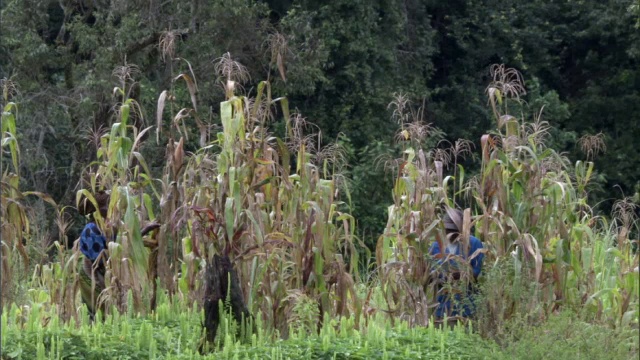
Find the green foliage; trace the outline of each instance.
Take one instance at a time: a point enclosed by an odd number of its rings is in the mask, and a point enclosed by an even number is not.
[[[488,65],[500,62],[519,69],[533,82],[527,85],[533,112],[546,105],[542,118],[555,125],[553,149],[570,152],[573,160],[579,156],[573,139],[589,133],[604,133],[609,150],[595,159],[603,186],[590,194],[597,203],[605,198],[601,211],[606,214],[619,194],[610,193],[617,186],[630,196],[638,178],[633,157],[634,117],[638,96],[638,58],[637,5],[630,0],[615,1],[611,6],[596,1],[576,2],[521,1],[457,2],[380,0],[376,1],[337,1],[321,5],[311,1],[252,1],[212,2],[193,0],[188,4],[162,3],[162,7],[142,1],[81,3],[49,1],[35,3],[15,0],[2,3],[2,44],[0,60],[0,76],[10,77],[21,85],[23,108],[21,173],[28,188],[49,194],[60,204],[70,204],[83,166],[93,160],[93,152],[85,138],[113,124],[112,69],[126,62],[139,65],[138,83],[127,96],[140,102],[145,111],[155,108],[154,97],[164,89],[169,89],[175,76],[195,70],[204,80],[196,87],[199,94],[213,94],[200,100],[200,118],[207,127],[218,121],[219,77],[211,61],[230,51],[254,76],[262,74],[319,128],[326,144],[343,132],[352,142],[356,154],[378,141],[388,141],[388,134],[398,129],[390,120],[386,105],[398,90],[425,104],[426,120],[446,132],[449,141],[464,137],[476,143],[492,120],[482,95]],[[354,196],[353,204],[364,216],[359,222],[378,236],[383,209]],[[144,144],[145,156],[152,171],[160,174],[164,157],[157,146]],[[383,187],[382,176],[358,176],[357,184],[367,188]],[[359,169],[376,167],[371,159],[358,157],[351,164]],[[188,90],[179,88],[171,94],[181,101],[191,97]],[[248,90],[257,86],[260,77],[245,84]],[[198,147],[186,141],[188,150]],[[468,166],[467,174],[478,170]],[[135,123],[140,130],[144,123]]]
[[[436,240],[443,246],[444,232],[439,219],[439,203],[451,206],[473,198],[475,205],[467,209],[461,234],[465,240],[472,232],[483,241],[486,257],[484,271],[490,279],[485,284],[485,304],[481,329],[488,335],[502,334],[503,322],[517,314],[544,318],[560,307],[587,309],[592,320],[603,321],[615,326],[627,326],[638,321],[638,272],[634,270],[638,263],[638,255],[633,249],[635,241],[631,234],[637,226],[636,206],[628,199],[617,202],[614,224],[609,225],[605,219],[594,215],[593,211],[587,204],[587,189],[594,174],[592,162],[578,161],[572,168],[566,159],[545,144],[550,126],[538,117],[531,122],[511,116],[518,109],[524,95],[523,79],[516,70],[494,65],[492,69],[493,80],[486,90],[497,127],[495,131],[482,137],[480,174],[466,181],[464,167],[457,166],[457,159],[471,151],[463,142],[456,142],[447,153],[438,148],[428,151],[415,141],[418,126],[402,125],[401,136],[410,139],[399,163],[387,225],[377,244],[376,253],[379,277],[389,311],[405,313],[420,306],[410,317],[419,324],[427,324],[430,314],[429,304],[436,302],[429,246]],[[462,291],[472,279],[468,271],[462,271],[461,281],[456,283]],[[451,165],[454,175],[444,177],[444,167]],[[502,266],[508,263],[506,276]]]
[[[0,244],[2,256],[0,260],[2,275],[0,286],[2,293],[2,299],[0,299],[0,307],[4,304],[4,300],[13,301],[19,291],[17,284],[19,280],[23,280],[19,271],[11,271],[19,268],[28,269],[30,260],[23,240],[30,240],[29,231],[30,227],[23,199],[24,195],[21,191],[19,169],[20,149],[18,145],[18,135],[16,129],[16,124],[18,109],[17,104],[10,101],[14,84],[5,78],[0,82],[3,94],[1,105],[2,111],[1,119],[2,123],[1,150],[0,159],[3,170],[1,181],[2,187],[2,198],[0,210],[2,215],[1,225],[2,239]],[[10,159],[5,159],[5,153],[10,155]]]
[[[365,329],[357,329],[353,318],[331,319],[327,316],[318,334],[293,333],[288,340],[266,338],[261,327],[248,343],[239,343],[228,333],[224,341],[224,348],[208,356],[202,356],[196,352],[200,337],[199,323],[202,313],[190,310],[184,311],[185,304],[166,302],[166,297],[162,297],[156,314],[151,317],[141,317],[113,314],[91,325],[84,316],[78,327],[70,323],[66,324],[59,321],[54,310],[48,310],[38,302],[27,308],[12,307],[3,311],[2,356],[8,359],[38,359],[42,358],[91,359],[117,358],[128,359],[184,358],[199,359],[213,358],[220,359],[312,359],[325,358],[386,359],[429,358],[439,357],[460,359],[481,358],[491,359],[500,358],[501,354],[495,344],[483,340],[461,327],[456,327],[453,331],[430,328],[409,328],[405,322],[391,328],[381,316],[371,320]]]
[[[287,141],[270,136],[266,127],[271,115],[268,109],[279,104],[284,114],[288,113],[287,103],[283,98],[272,99],[270,83],[260,83],[255,98],[234,95],[235,80],[241,81],[240,65],[225,56],[219,69],[231,69],[225,75],[227,100],[220,103],[221,130],[209,146],[205,146],[187,159],[183,176],[177,179],[176,186],[180,189],[179,208],[188,225],[189,250],[184,253],[188,258],[209,261],[214,254],[224,254],[233,258],[251,313],[262,312],[267,327],[287,334],[290,314],[297,304],[290,292],[303,292],[320,308],[317,317],[322,313],[346,315],[360,312],[353,288],[354,278],[357,274],[358,255],[355,238],[355,219],[344,210],[344,202],[337,197],[340,181],[336,170],[341,166],[341,153],[337,147],[317,151],[311,140],[315,137],[306,133],[304,121],[299,117],[288,118]],[[295,153],[295,173],[291,172],[292,158]],[[192,286],[187,289],[191,292],[198,289]]]
[[[509,333],[505,336],[504,350],[500,350],[496,344],[482,339],[464,327],[456,327],[453,331],[431,328],[409,328],[405,322],[391,327],[383,317],[373,317],[364,329],[356,329],[353,318],[326,319],[319,334],[293,333],[288,340],[267,338],[261,328],[245,343],[238,342],[230,335],[226,337],[224,349],[204,357],[196,352],[200,337],[199,323],[202,313],[185,309],[186,304],[168,301],[168,297],[161,295],[157,313],[150,317],[141,317],[113,314],[92,324],[84,316],[78,325],[61,323],[53,311],[46,309],[41,302],[33,302],[30,307],[5,309],[2,315],[2,356],[8,359],[28,359],[49,358],[88,359],[118,358],[127,359],[185,358],[198,359],[253,359],[257,358],[282,359],[354,358],[359,359],[453,358],[460,359],[506,359],[513,358],[532,359],[560,355],[569,359],[591,358],[596,359],[631,359],[637,356],[638,340],[633,330],[615,330],[583,322],[568,313],[557,315],[533,328],[526,322],[515,319],[508,324]]]
[[[538,300],[539,287],[536,282],[531,280],[531,276],[521,274],[514,261],[508,258],[501,258],[491,268],[485,269],[480,282],[480,299],[476,317],[476,328],[483,337],[496,339],[501,344],[511,338],[512,330],[510,326],[519,318],[522,325],[537,326],[542,319],[540,315],[542,306]]]
[[[23,133],[23,165],[28,187],[51,194],[59,203],[69,204],[73,203],[74,187],[79,179],[84,166],[94,159],[91,137],[98,139],[103,128],[110,128],[114,121],[113,69],[127,63],[137,63],[135,78],[138,82],[126,90],[126,97],[139,102],[144,113],[155,107],[154,97],[169,85],[176,74],[188,70],[186,62],[175,58],[177,53],[190,60],[192,69],[206,69],[199,73],[214,80],[200,85],[199,92],[217,94],[217,82],[210,62],[228,51],[239,55],[252,71],[258,73],[262,56],[261,44],[266,34],[266,7],[262,4],[243,2],[193,2],[192,7],[174,3],[157,6],[138,1],[123,3],[99,2],[89,4],[46,1],[35,4],[19,1],[9,1],[2,4],[3,51],[7,56],[0,59],[0,76],[10,77],[20,85],[20,94],[32,94],[19,99],[25,107],[24,122],[18,125]],[[159,164],[155,171],[162,170],[162,152],[150,152],[159,156],[148,156],[149,165]],[[206,99],[201,105],[208,109],[222,99],[220,95],[214,99]],[[144,128],[145,121],[139,117],[129,122],[140,130]],[[189,98],[187,91],[179,91],[175,96]]]
[[[60,321],[54,309],[46,309],[43,303],[35,303],[24,309],[15,306],[3,312],[3,326],[2,341],[3,357],[11,359],[60,358],[87,359],[121,358],[126,359],[153,358],[165,358],[172,355],[195,355],[200,333],[200,326],[197,320],[199,313],[191,311],[180,311],[163,302],[153,318],[143,318],[115,313],[105,317],[104,322],[99,318],[93,325],[88,319],[85,309],[78,327],[73,322],[65,323]]]
[[[537,359],[555,357],[566,359],[633,359],[637,357],[639,350],[638,346],[637,329],[613,329],[595,324],[584,322],[576,318],[574,314],[564,312],[550,318],[548,321],[533,327],[526,321],[516,320],[511,322],[507,336],[507,342],[504,348],[505,355],[510,358],[525,359]]]
[[[317,148],[300,116],[285,119],[288,125],[286,141],[271,136],[266,126],[272,115],[271,108],[277,103],[288,116],[287,99],[271,97],[271,85],[267,82],[259,83],[256,98],[235,95],[236,87],[247,81],[244,67],[227,54],[219,60],[217,69],[224,78],[227,100],[220,103],[221,130],[214,134],[202,122],[197,111],[196,78],[192,72],[174,77],[175,81],[184,79],[191,100],[189,106],[178,110],[181,100],[174,96],[179,86],[163,92],[158,101],[158,134],[168,134],[162,179],[155,179],[139,149],[149,128],[140,130],[131,122],[143,120],[141,103],[129,97],[129,90],[135,87],[136,66],[126,64],[114,70],[120,83],[114,90],[118,98],[116,118],[109,130],[96,139],[96,159],[85,168],[83,189],[77,191],[76,204],[85,198],[98,208],[94,194],[105,190],[109,205],[105,214],[95,211],[92,216],[109,240],[105,258],[105,287],[94,296],[110,315],[114,311],[131,314],[153,312],[158,283],[190,304],[202,300],[204,266],[216,253],[231,257],[238,274],[242,290],[252,313],[262,313],[266,329],[286,335],[290,318],[298,304],[290,293],[297,290],[316,303],[315,319],[306,318],[303,322],[308,327],[325,313],[335,316],[346,316],[362,312],[353,286],[358,276],[359,252],[355,235],[356,224],[340,197],[340,189],[344,181],[339,172],[344,161],[340,147]],[[72,284],[78,280],[80,254],[75,247],[72,257],[61,252],[59,259],[35,271],[30,287],[56,294],[60,318],[77,317],[77,298]],[[200,132],[200,148],[192,153],[185,153],[186,140],[194,130]],[[161,222],[158,233],[143,239],[141,229],[147,219]],[[171,115],[170,121],[163,121],[164,106]],[[290,170],[295,153],[295,174]]]
[[[507,339],[514,320],[555,334],[568,332],[577,319],[553,321],[557,309],[574,310],[584,322],[625,329],[638,326],[637,198],[611,202],[612,218],[598,215],[600,210],[589,205],[598,192],[619,185],[625,196],[638,191],[635,117],[639,109],[637,15],[629,1],[601,2],[490,1],[484,2],[398,1],[334,1],[330,3],[275,1],[105,2],[13,1],[2,3],[0,74],[12,80],[3,80],[2,125],[2,280],[3,322],[13,330],[1,339],[14,355],[32,358],[62,355],[91,358],[162,356],[195,357],[200,340],[198,304],[202,299],[202,270],[214,254],[229,255],[237,270],[244,298],[260,327],[250,348],[235,336],[235,325],[226,319],[217,345],[225,357],[345,357],[460,356],[494,356],[492,344],[480,351],[468,344],[477,337],[412,327],[429,324],[435,296],[428,247],[441,233],[439,205],[466,206],[463,234],[481,237],[487,250],[478,330],[521,355],[529,344]],[[76,291],[81,254],[70,247],[84,221],[73,224],[69,204],[100,189],[110,190],[108,215],[94,215],[110,239],[105,289],[97,299],[107,307],[106,322],[89,326]],[[566,337],[607,341],[619,335],[586,330]],[[147,220],[161,222],[157,232],[145,239],[140,230]],[[155,308],[157,285],[175,300]],[[368,248],[376,247],[376,268],[371,272]],[[151,118],[155,118],[156,141],[149,140]],[[492,68],[491,79],[486,78],[489,63],[509,64]],[[580,354],[593,351],[588,343],[580,343]],[[568,160],[578,158],[579,146],[587,161]],[[279,336],[290,339],[268,347]],[[116,338],[135,340],[116,346]],[[515,66],[531,80],[525,84]],[[444,349],[445,340],[460,346]],[[542,345],[530,354],[546,353]],[[56,207],[49,213],[42,201]]]
[[[106,219],[97,212],[93,215],[108,234],[119,234],[109,245],[105,289],[97,298],[107,309],[106,324],[140,317],[140,313],[165,315],[183,306],[196,315],[202,289],[202,270],[216,253],[232,258],[248,308],[257,318],[258,334],[251,338],[245,327],[240,338],[235,338],[239,326],[225,313],[215,347],[227,356],[243,353],[241,341],[282,337],[293,341],[318,332],[321,345],[299,344],[293,347],[321,357],[334,352],[328,344],[370,348],[387,356],[412,356],[412,352],[443,351],[443,338],[430,344],[403,343],[375,329],[427,325],[433,341],[432,313],[435,291],[428,247],[443,237],[438,205],[474,200],[476,215],[465,209],[462,234],[465,239],[474,231],[486,244],[487,265],[479,314],[481,332],[504,342],[512,319],[549,319],[558,308],[580,310],[584,320],[624,328],[638,325],[638,255],[629,234],[638,229],[634,203],[626,199],[618,202],[612,223],[594,215],[586,203],[587,187],[593,175],[593,162],[578,162],[572,167],[544,142],[549,126],[537,117],[532,124],[509,114],[520,106],[524,90],[519,72],[502,66],[492,66],[493,80],[486,89],[497,130],[482,138],[480,174],[468,180],[460,160],[471,155],[471,145],[463,139],[441,148],[442,131],[423,122],[421,108],[414,109],[403,94],[397,95],[391,109],[400,129],[396,138],[401,159],[386,162],[395,176],[385,231],[376,244],[377,273],[364,288],[360,277],[355,218],[345,211],[348,205],[340,200],[344,151],[339,145],[316,151],[315,135],[306,133],[307,123],[298,114],[284,119],[286,142],[269,134],[266,126],[276,104],[288,115],[288,102],[281,98],[273,99],[269,82],[259,84],[255,98],[236,95],[236,86],[246,80],[243,67],[227,54],[221,58],[218,69],[225,80],[226,100],[220,103],[221,130],[213,137],[198,117],[195,75],[180,74],[191,97],[190,106],[176,111],[181,101],[173,96],[178,87],[160,95],[158,116],[159,130],[165,127],[162,108],[168,104],[172,113],[163,176],[157,189],[143,157],[137,150],[145,132],[128,123],[132,117],[141,118],[140,104],[128,97],[126,89],[133,87],[131,65],[116,69],[120,77],[118,119],[99,140],[96,160],[86,169],[91,190],[112,189]],[[77,275],[78,251],[68,258],[61,248],[58,262],[38,267],[30,286],[31,308],[12,307],[10,316],[31,331],[46,319],[40,311],[50,311],[56,322],[70,328],[72,318],[90,330],[86,310],[76,311],[78,302],[73,285]],[[135,335],[137,351],[163,352],[151,337],[155,325],[141,322],[138,329],[125,322],[114,331],[124,338]],[[57,332],[45,342],[42,328],[32,349],[18,344],[16,351],[35,351],[37,356],[79,346],[78,337],[62,343]],[[140,229],[142,219],[158,212],[163,223],[148,253]],[[159,284],[178,300],[157,309],[155,284]],[[190,154],[184,153],[185,138],[195,131],[201,132],[201,148]],[[338,318],[348,344],[331,340]],[[379,338],[380,347],[374,347],[375,337],[354,343],[354,331]],[[202,344],[200,333],[186,340],[190,350]],[[463,290],[472,278],[463,268],[459,285]],[[77,194],[92,199],[91,192],[83,188]],[[277,357],[287,347],[271,349]],[[182,247],[167,245],[180,238]],[[347,185],[341,194],[351,196]]]
[[[358,220],[358,227],[368,247],[373,249],[375,235],[381,232],[385,225],[385,219],[379,215],[387,212],[387,205],[391,200],[390,193],[378,189],[386,189],[393,188],[393,178],[392,169],[386,161],[397,153],[397,149],[383,142],[378,141],[362,148],[350,163],[356,164],[350,172],[352,195],[354,202],[354,215]],[[378,179],[374,183],[373,179]]]
[[[292,72],[286,87],[292,102],[298,104],[302,112],[318,125],[329,138],[335,138],[340,131],[351,139],[356,147],[360,148],[372,141],[384,139],[384,134],[394,130],[393,124],[387,121],[385,109],[391,95],[400,89],[415,96],[423,96],[426,90],[421,76],[428,76],[433,68],[430,56],[433,52],[431,27],[422,19],[429,18],[424,6],[418,1],[401,2],[393,1],[335,1],[325,5],[319,5],[314,2],[304,2],[282,19],[283,29],[290,34],[295,67],[295,61],[305,60],[304,72]],[[296,46],[310,42],[310,46],[300,53],[301,59],[297,59]],[[299,30],[303,24],[311,24],[310,32]],[[315,99],[312,104],[303,100],[310,97]],[[298,84],[309,84],[302,87]]]

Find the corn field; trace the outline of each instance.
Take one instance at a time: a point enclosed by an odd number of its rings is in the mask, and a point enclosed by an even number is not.
[[[14,344],[30,341],[38,358],[58,358],[79,343],[107,344],[112,336],[132,343],[132,348],[157,359],[169,350],[178,358],[198,357],[203,340],[201,327],[206,265],[217,255],[229,257],[237,273],[242,294],[257,330],[236,338],[237,324],[224,315],[216,345],[221,358],[263,358],[249,350],[286,339],[301,340],[307,335],[318,336],[318,346],[328,350],[332,342],[346,341],[384,351],[405,351],[385,358],[406,357],[444,347],[444,343],[463,341],[464,329],[461,324],[451,333],[433,328],[436,292],[430,244],[445,237],[441,219],[443,206],[463,208],[463,243],[472,234],[483,241],[485,257],[477,319],[463,323],[487,339],[508,332],[508,322],[521,316],[536,324],[568,309],[578,311],[583,321],[613,328],[638,328],[640,300],[637,205],[629,199],[619,199],[611,216],[598,216],[586,200],[595,169],[591,157],[599,151],[598,142],[590,142],[587,159],[571,163],[565,156],[544,145],[551,126],[543,120],[543,109],[534,120],[515,116],[526,93],[520,73],[502,66],[491,67],[492,80],[485,91],[496,122],[474,149],[474,139],[427,147],[439,134],[401,94],[389,105],[399,129],[396,140],[402,147],[402,158],[387,161],[394,178],[392,193],[386,228],[371,251],[365,247],[350,209],[350,182],[343,174],[346,164],[345,150],[337,144],[324,146],[311,121],[290,110],[286,97],[274,97],[268,80],[245,92],[241,85],[249,79],[246,69],[226,54],[216,62],[225,98],[212,119],[199,105],[198,79],[185,60],[185,72],[174,74],[171,87],[158,94],[154,126],[147,126],[146,110],[128,94],[136,78],[135,65],[124,65],[113,72],[119,80],[114,89],[116,115],[108,130],[96,134],[95,160],[86,166],[73,205],[58,204],[47,195],[22,189],[20,182],[20,104],[14,100],[10,81],[3,81],[2,146],[2,348],[13,344],[8,358],[19,358],[23,349]],[[76,241],[71,249],[56,240],[46,262],[32,262],[38,231],[28,206],[44,201],[62,240],[67,234],[71,212],[86,199],[98,209],[97,193],[109,195],[106,217],[95,211],[95,219],[109,241],[105,259],[104,289],[93,294],[102,311],[92,322],[78,292],[83,257]],[[146,142],[166,148],[162,171],[150,167],[143,156]],[[387,338],[391,331],[428,337],[427,343],[407,345],[401,339]],[[469,270],[464,270],[458,285],[461,291],[473,280]],[[269,358],[296,357],[275,346]],[[464,171],[464,159],[477,162],[479,171]],[[160,227],[144,235],[140,229],[154,222]],[[80,332],[79,338],[63,339],[63,332]],[[280,137],[271,128],[277,123],[285,125]],[[474,356],[467,346],[457,357]],[[499,351],[489,345],[486,357]],[[23,330],[34,336],[27,341]]]

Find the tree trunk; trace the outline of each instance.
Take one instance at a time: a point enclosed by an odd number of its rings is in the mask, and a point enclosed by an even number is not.
[[[223,256],[215,255],[212,260],[207,265],[205,279],[204,311],[205,315],[204,327],[206,331],[206,340],[210,345],[214,342],[218,326],[220,322],[220,315],[222,311],[227,312],[230,310],[242,330],[250,320],[251,316],[244,302],[242,292],[237,274],[232,265],[228,256]],[[219,308],[222,303],[223,309]]]

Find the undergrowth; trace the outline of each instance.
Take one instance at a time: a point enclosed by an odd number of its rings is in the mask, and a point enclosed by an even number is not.
[[[639,355],[639,332],[637,328],[627,328],[613,329],[609,327],[584,321],[576,313],[565,311],[551,317],[543,323],[533,326],[526,319],[516,318],[508,323],[508,331],[503,338],[505,343],[502,348],[507,358],[518,359],[547,359],[551,358],[564,359],[637,359]]]
[[[45,309],[44,303],[35,303],[22,307],[13,306],[2,315],[2,359],[9,359],[356,359],[425,359],[440,358],[463,359],[490,359],[501,358],[502,354],[496,344],[482,339],[463,326],[456,326],[453,330],[430,327],[411,327],[404,321],[393,326],[382,316],[374,316],[363,329],[357,329],[353,317],[333,319],[326,315],[319,333],[310,334],[303,329],[298,331],[292,328],[286,340],[261,328],[262,324],[258,324],[257,331],[247,339],[240,339],[235,336],[229,315],[222,323],[217,353],[202,356],[198,351],[201,334],[200,325],[203,313],[184,308],[182,304],[171,305],[165,298],[154,315],[143,317],[132,314],[110,314],[104,320],[100,317],[92,324],[84,308],[78,324],[71,322],[63,323],[55,316],[55,309]]]
[[[507,322],[501,345],[480,337],[473,329],[458,325],[453,328],[412,327],[406,322],[398,322],[394,327],[382,315],[373,316],[361,330],[356,327],[353,317],[333,319],[326,315],[319,332],[309,332],[303,328],[295,329],[292,323],[287,340],[262,328],[263,324],[258,324],[256,333],[243,339],[236,336],[230,315],[223,317],[216,352],[204,356],[198,352],[201,336],[202,313],[161,296],[157,312],[149,316],[114,313],[91,323],[85,308],[78,322],[62,322],[55,316],[55,309],[46,309],[43,302],[21,307],[13,306],[2,314],[2,359],[543,359],[550,358],[573,359],[636,359],[638,354],[637,329],[614,329],[580,320],[575,313],[562,312],[532,327],[530,319],[516,317]]]

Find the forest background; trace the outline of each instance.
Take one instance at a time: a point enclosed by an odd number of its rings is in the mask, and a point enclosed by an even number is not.
[[[401,151],[393,138],[398,128],[388,104],[402,93],[424,120],[441,131],[443,140],[470,139],[478,150],[481,136],[494,122],[484,90],[490,79],[489,67],[496,62],[519,70],[526,81],[527,98],[523,117],[533,119],[543,107],[542,118],[553,126],[547,146],[566,153],[572,161],[582,157],[583,135],[598,135],[605,145],[588,152],[598,170],[589,193],[597,212],[608,214],[615,199],[633,196],[637,203],[640,189],[640,154],[634,141],[640,138],[640,58],[639,5],[637,1],[494,1],[370,0],[304,1],[262,1],[58,0],[54,1],[4,0],[1,7],[0,78],[12,79],[20,107],[19,138],[21,187],[50,195],[58,204],[73,205],[83,168],[94,159],[93,140],[110,127],[114,113],[115,67],[134,63],[136,85],[128,95],[142,106],[141,126],[154,124],[157,95],[173,81],[171,74],[192,71],[197,76],[199,112],[207,127],[219,126],[218,104],[225,98],[213,62],[227,52],[247,67],[252,78],[243,85],[249,91],[267,77],[273,84],[273,93],[288,97],[289,104],[320,130],[322,146],[338,141],[346,150],[348,168],[342,171],[349,181],[353,213],[363,240],[372,249],[385,225],[394,177],[384,166],[385,157],[392,158]],[[164,146],[146,140],[142,150],[152,172],[160,173],[164,164]],[[167,61],[160,39],[169,34],[182,61]],[[54,218],[40,217],[52,230],[46,241],[55,241]],[[285,131],[281,113],[274,118],[276,133]],[[198,139],[192,136],[185,145],[186,151],[198,149]],[[175,89],[177,98],[190,99],[188,89]],[[83,222],[78,218],[75,231],[67,232],[73,242]],[[473,162],[469,159],[464,168],[473,173]]]

